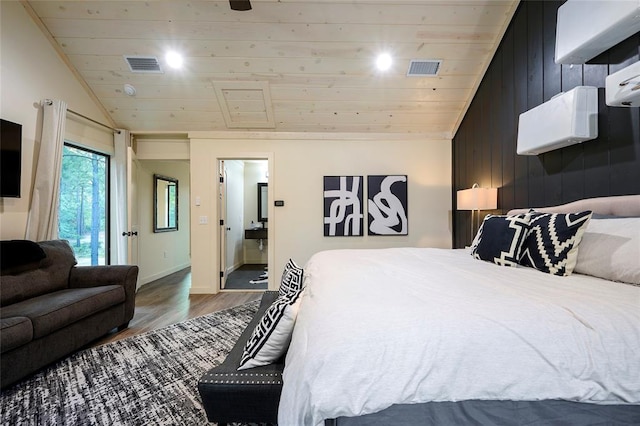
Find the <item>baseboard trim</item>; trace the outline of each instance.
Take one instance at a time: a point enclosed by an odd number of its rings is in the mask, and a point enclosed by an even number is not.
[[[226,269],[225,273],[227,276],[234,271],[238,269],[245,264],[242,263],[237,263]]]
[[[157,273],[149,276],[143,277],[138,277],[138,289],[144,285],[161,278],[191,266],[190,262],[180,265],[174,266],[174,267]]]
[[[189,294],[216,294],[218,293],[214,288],[210,287],[191,287],[189,291]]]

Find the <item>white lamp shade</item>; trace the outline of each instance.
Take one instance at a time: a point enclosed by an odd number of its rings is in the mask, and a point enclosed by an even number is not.
[[[493,210],[497,208],[497,188],[489,188],[471,187],[473,188],[457,191],[457,210]]]

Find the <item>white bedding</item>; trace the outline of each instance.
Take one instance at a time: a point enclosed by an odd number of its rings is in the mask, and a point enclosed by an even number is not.
[[[640,404],[640,288],[581,275],[557,277],[528,268],[509,268],[473,259],[466,250],[399,248],[371,250],[340,250],[320,252],[312,257],[305,268],[306,287],[286,361],[278,424],[282,426],[320,425],[324,419],[375,413],[393,404],[477,399],[486,400],[534,400],[557,399],[602,404]]]

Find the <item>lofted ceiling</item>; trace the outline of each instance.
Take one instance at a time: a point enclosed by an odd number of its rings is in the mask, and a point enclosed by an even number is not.
[[[47,1],[22,2],[70,67],[112,120],[112,125],[138,132],[236,131],[420,133],[449,138],[454,133],[515,10],[518,0],[442,0],[438,1],[384,0],[252,0],[252,11],[231,11],[228,1]],[[162,73],[133,73],[125,59],[127,55],[157,57]],[[442,60],[438,75],[431,77],[406,76],[412,59]],[[184,54],[184,67],[178,71],[165,64],[165,52],[170,49]],[[387,73],[375,69],[375,57],[382,52],[390,53],[394,61]],[[134,86],[135,96],[125,94],[124,84]]]

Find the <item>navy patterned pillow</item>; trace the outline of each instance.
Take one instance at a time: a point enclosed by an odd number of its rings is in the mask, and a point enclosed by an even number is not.
[[[259,366],[271,364],[279,359],[286,351],[290,342],[299,306],[302,290],[297,290],[287,295],[279,296],[266,311],[245,345],[238,370],[242,370]]]
[[[302,289],[303,285],[303,268],[299,267],[292,259],[289,259],[284,269],[279,290],[279,296],[282,296],[294,293]]]
[[[553,213],[533,213],[529,232],[523,248],[520,264],[531,267],[550,274],[561,276],[567,276],[571,274],[576,265],[579,245],[592,214],[591,210],[578,213],[565,214]]]
[[[522,214],[509,216],[493,215],[489,214],[485,218],[473,242],[471,254],[477,259],[492,262],[502,266],[517,266],[521,255],[521,250],[528,234],[530,214]]]

